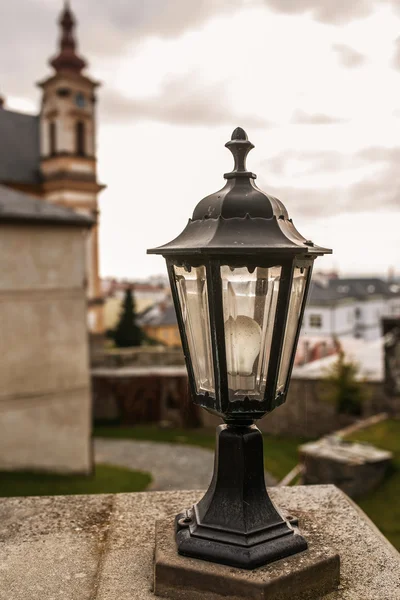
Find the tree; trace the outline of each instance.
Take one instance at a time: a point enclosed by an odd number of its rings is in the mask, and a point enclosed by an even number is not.
[[[136,315],[135,302],[131,288],[127,288],[126,291],[118,324],[114,332],[114,340],[117,347],[129,347],[141,345],[144,337],[140,328],[136,324]]]
[[[358,365],[350,360],[346,360],[344,352],[340,348],[338,359],[333,365],[326,379],[327,398],[335,404],[338,413],[347,414],[357,416],[362,414],[362,405],[366,395],[363,384],[356,377],[359,371]]]

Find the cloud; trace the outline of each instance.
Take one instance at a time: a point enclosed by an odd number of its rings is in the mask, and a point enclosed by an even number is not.
[[[357,18],[362,18],[369,15],[373,10],[376,3],[372,0],[264,0],[266,5],[278,12],[289,14],[309,14],[315,19],[326,23],[341,24]],[[387,0],[393,2],[394,5],[397,0]]]
[[[400,70],[400,35],[395,41],[395,45],[393,57],[392,62],[393,67],[397,70]]]
[[[293,124],[308,125],[323,125],[336,124],[340,123],[345,122],[345,120],[331,116],[321,113],[307,113],[304,111],[299,109],[294,112],[290,122]]]
[[[339,62],[342,66],[349,68],[353,68],[358,67],[362,65],[366,62],[366,56],[359,52],[353,48],[345,44],[334,44],[332,47],[337,54]]]
[[[296,161],[302,164],[302,173],[306,174],[325,173],[336,172],[343,167],[343,154],[336,151],[314,152],[289,151],[274,156],[262,162],[262,166],[264,167],[275,176],[284,176],[286,172],[289,161]],[[349,158],[349,162],[353,165],[353,158]]]
[[[199,2],[191,2],[187,0],[150,0],[131,2],[124,0],[86,0],[81,3],[76,0],[71,3],[78,22],[77,34],[80,51],[93,62],[104,57],[116,57],[123,53],[127,47],[140,42],[146,37],[155,36],[162,38],[176,37],[188,30],[196,29],[211,18],[224,14],[231,14],[246,4],[245,0],[203,0]],[[31,95],[33,79],[46,76],[45,66],[48,58],[55,53],[58,34],[57,20],[61,10],[62,3],[39,0],[14,0],[0,11],[0,36],[2,47],[6,53],[6,61],[3,54],[2,86],[1,93],[16,95]]]
[[[356,155],[362,160],[368,162],[381,163],[388,164],[394,161],[399,165],[400,157],[400,148],[380,147],[374,146],[362,150]]]
[[[227,124],[234,127],[238,121],[248,127],[266,127],[271,126],[266,120],[255,115],[238,114],[230,107],[223,80],[212,83],[203,81],[198,71],[193,71],[183,75],[171,77],[165,80],[158,95],[147,98],[129,98],[113,90],[105,89],[100,101],[101,120],[110,122],[124,121],[149,120],[181,125],[216,125]]]
[[[285,164],[291,159],[304,160],[308,173],[323,174],[324,170],[319,168],[325,164],[325,173],[335,174],[331,187],[297,187],[290,185],[270,186],[267,180],[263,181],[263,175],[259,179],[261,180],[260,187],[281,199],[285,204],[290,201],[291,205],[296,205],[304,216],[324,217],[344,213],[355,213],[365,211],[376,211],[381,213],[386,210],[400,210],[400,171],[398,167],[400,159],[400,148],[370,147],[351,155],[344,156],[339,153],[333,152],[322,153],[292,152],[282,154],[263,163],[273,175],[281,175],[284,182]],[[341,180],[341,172],[344,168],[370,166],[372,174],[360,181],[355,182],[347,186],[339,186],[335,182]]]
[[[199,2],[192,2],[185,0],[149,0],[137,2],[129,2],[125,0],[108,0],[100,2],[96,0],[84,0],[86,2],[77,4],[77,11],[82,28],[85,32],[85,39],[90,45],[90,51],[96,54],[111,53],[118,54],[127,44],[131,44],[150,36],[156,36],[162,38],[176,37],[186,31],[196,29],[211,18],[225,14],[230,14],[246,4],[245,0],[203,0]]]

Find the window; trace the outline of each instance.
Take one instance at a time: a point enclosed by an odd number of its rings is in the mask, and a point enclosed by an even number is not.
[[[59,88],[56,93],[60,97],[68,97],[70,94],[70,89],[66,88]]]
[[[75,101],[76,105],[80,108],[84,108],[86,103],[85,97],[82,92],[78,92],[75,97]]]
[[[340,293],[348,293],[349,291],[349,286],[347,285],[340,285],[337,287],[337,291]]]
[[[49,123],[49,139],[50,155],[55,155],[56,153],[56,123],[52,121],[52,122]]]
[[[318,314],[311,314],[309,319],[310,327],[317,328],[321,328],[322,326],[322,316]]]
[[[76,123],[76,153],[81,156],[85,156],[85,124],[81,121],[80,121]]]
[[[355,317],[356,319],[360,319],[361,317],[361,309],[359,308],[355,308]]]

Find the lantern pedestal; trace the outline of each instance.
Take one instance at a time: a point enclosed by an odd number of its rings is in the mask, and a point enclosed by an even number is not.
[[[221,425],[217,429],[214,475],[209,488],[204,497],[191,508],[176,517],[176,541],[179,554],[245,569],[252,569],[307,550],[307,542],[300,534],[297,528],[297,520],[291,516],[285,519],[279,514],[269,497],[265,485],[262,434],[255,425],[243,427],[228,425]]]

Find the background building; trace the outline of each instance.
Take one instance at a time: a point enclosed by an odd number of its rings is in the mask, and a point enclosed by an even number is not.
[[[95,115],[97,82],[82,73],[88,63],[76,53],[74,34],[75,20],[70,9],[66,3],[60,19],[61,34],[58,53],[50,62],[54,73],[38,84],[42,91],[42,101],[39,115],[29,115],[7,110],[2,102],[0,109],[0,183],[10,188],[30,193],[57,205],[71,208],[79,213],[93,218],[96,222],[87,241],[87,268],[88,323],[91,333],[102,333],[104,329],[103,316],[103,303],[100,286],[98,258],[98,211],[97,194],[105,187],[97,182],[96,163],[96,120]]]
[[[148,281],[133,281],[125,280],[119,281],[115,279],[109,278],[101,281],[102,291],[105,299],[104,310],[104,321],[106,330],[111,330],[115,328],[118,322],[120,316],[125,295],[127,289],[132,289],[135,303],[135,308],[137,315],[160,303],[170,302],[171,294],[169,284],[167,280],[162,278],[153,280],[151,277]]]
[[[181,342],[178,324],[174,307],[171,301],[167,301],[159,302],[146,310],[140,316],[138,323],[149,337],[160,342],[162,344],[170,347],[177,348],[181,348]]]
[[[0,470],[24,469],[88,473],[92,468],[91,437],[91,401],[88,359],[88,341],[86,321],[85,259],[88,233],[93,222],[86,216],[0,185],[0,355]]]
[[[325,281],[314,280],[311,287],[310,295],[304,315],[302,330],[302,335],[309,336],[349,337],[361,339],[368,341],[376,339],[381,336],[381,317],[386,316],[393,316],[400,315],[400,285],[375,278],[336,278]]]

